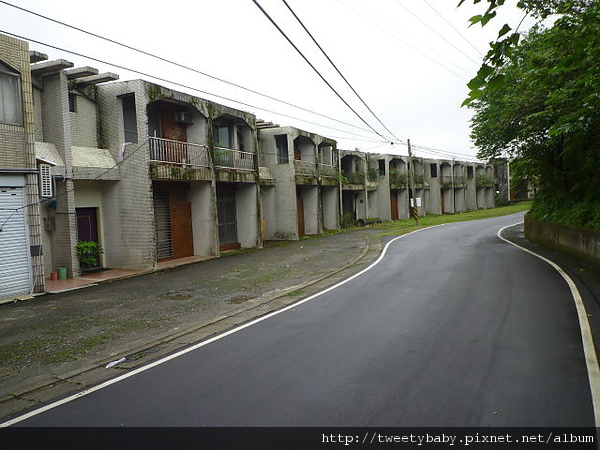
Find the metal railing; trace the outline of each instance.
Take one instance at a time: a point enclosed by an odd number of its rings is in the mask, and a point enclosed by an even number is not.
[[[210,167],[210,160],[207,146],[203,145],[166,139],[161,138],[149,137],[150,160],[155,162],[190,166],[195,167]]]
[[[215,147],[214,158],[215,167],[220,168],[231,168],[243,171],[254,171],[255,169],[254,161],[255,155],[254,153],[220,147]]]

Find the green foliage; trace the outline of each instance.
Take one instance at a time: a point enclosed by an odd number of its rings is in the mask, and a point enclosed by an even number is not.
[[[554,1],[547,2],[521,1],[519,5],[529,5],[538,17],[544,17],[551,12],[563,12],[550,28],[536,26],[523,38],[507,44],[500,54],[490,55],[475,79],[468,86],[473,90],[467,102],[475,111],[472,123],[472,136],[478,148],[480,158],[493,158],[505,156],[519,159],[511,164],[513,186],[525,182],[533,185],[537,190],[533,215],[540,219],[583,226],[596,227],[598,222],[598,199],[600,195],[600,177],[595,176],[600,165],[600,72],[597,65],[600,60],[600,3],[589,1]],[[501,78],[502,83],[494,83]]]
[[[102,247],[96,242],[92,241],[78,241],[76,247],[76,252],[79,259],[81,265],[88,268],[100,266],[100,255],[105,252]]]
[[[342,214],[341,221],[341,227],[343,228],[347,228],[351,227],[355,225],[355,222],[353,218],[353,214],[349,212]]]

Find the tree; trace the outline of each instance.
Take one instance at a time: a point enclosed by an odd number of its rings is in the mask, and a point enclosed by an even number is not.
[[[550,28],[544,28],[540,23],[523,38],[515,34],[494,43],[478,74],[469,84],[472,92],[466,102],[475,112],[472,122],[472,134],[481,158],[494,158],[504,156],[519,158],[523,175],[537,183],[538,190],[532,211],[533,215],[546,220],[600,229],[600,178],[596,175],[600,165],[600,6],[597,1],[522,1],[518,4],[532,9],[541,19],[551,13],[561,13]],[[504,0],[488,0],[489,6],[487,13],[492,15]],[[485,21],[486,14],[470,19],[474,23]],[[505,26],[501,32],[499,39],[508,33]]]

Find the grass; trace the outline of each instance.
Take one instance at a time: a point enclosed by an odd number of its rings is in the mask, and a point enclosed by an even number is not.
[[[420,218],[418,227],[415,223],[414,219],[405,219],[382,223],[373,227],[383,230],[380,236],[386,236],[404,234],[419,229],[442,224],[484,219],[503,216],[525,211],[529,210],[531,206],[531,202],[521,202],[507,206],[488,209],[478,210],[471,211],[453,214],[435,215],[428,215]]]

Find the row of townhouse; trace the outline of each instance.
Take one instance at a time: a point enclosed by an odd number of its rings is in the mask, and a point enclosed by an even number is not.
[[[156,268],[158,262],[189,257],[216,257],[225,249],[261,247],[264,240],[290,239],[340,228],[342,221],[373,217],[388,221],[409,216],[409,198],[415,198],[421,215],[493,207],[493,186],[490,182],[490,167],[462,162],[414,159],[415,194],[407,184],[410,162],[406,157],[341,151],[334,140],[291,127],[283,127],[256,120],[254,115],[142,80],[118,81],[117,75],[86,67],[74,68],[72,63],[63,59],[48,61],[46,55],[29,51],[26,42],[0,35],[0,281],[0,299],[43,291],[45,280],[59,268],[69,277],[79,276],[81,270],[76,251],[78,241],[97,242],[103,249],[99,264],[103,267],[149,270]]]

